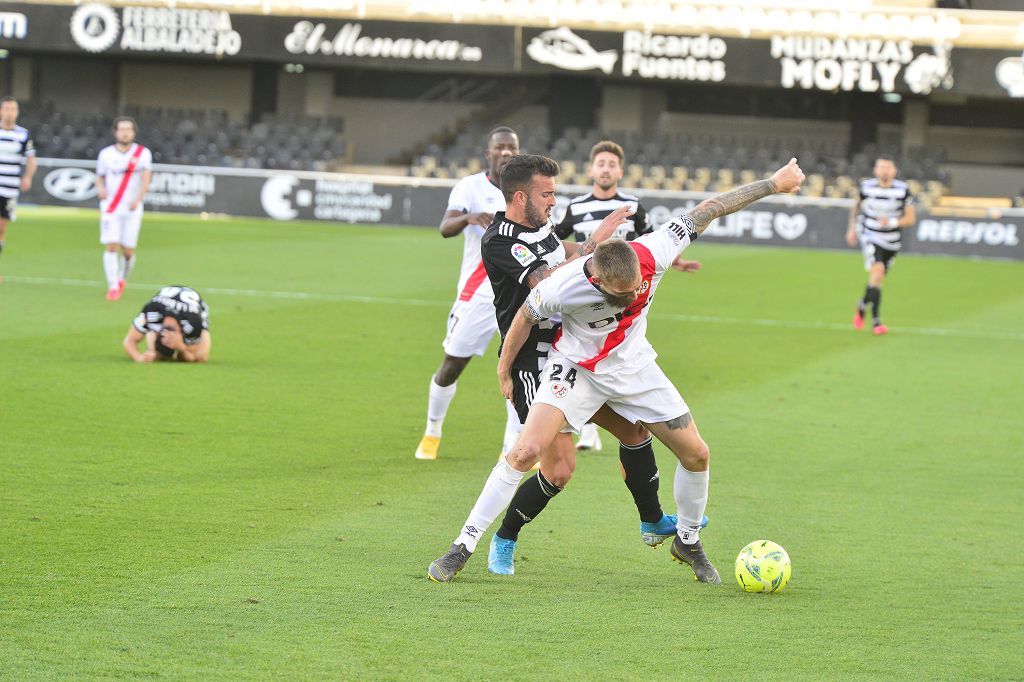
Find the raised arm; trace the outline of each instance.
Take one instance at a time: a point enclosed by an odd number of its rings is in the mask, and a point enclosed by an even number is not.
[[[555,267],[547,266],[541,266],[530,273],[526,278],[525,282],[532,289],[541,281],[549,276],[555,270],[576,259],[593,253],[599,243],[608,239],[618,227],[628,220],[634,213],[628,205],[624,205],[608,215],[586,241],[580,244],[571,244],[563,241],[563,246],[571,246],[572,250],[566,247],[567,259]]]
[[[793,193],[798,191],[805,176],[793,157],[788,164],[775,172],[770,178],[745,185],[703,201],[688,214],[693,222],[698,235],[703,233],[713,220],[738,211],[763,198],[778,193]]]
[[[513,399],[513,385],[511,377],[511,369],[513,361],[529,337],[531,327],[542,321],[533,315],[528,305],[524,304],[515,316],[503,341],[497,371],[501,393],[509,400]]]

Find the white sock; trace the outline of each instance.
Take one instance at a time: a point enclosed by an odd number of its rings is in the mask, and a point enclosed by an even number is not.
[[[456,392],[457,382],[445,387],[439,386],[432,377],[430,384],[428,404],[427,426],[424,435],[440,438],[442,434],[442,426],[449,406]]]
[[[119,257],[117,252],[104,250],[103,255],[103,266],[109,289],[117,288],[118,283],[119,265],[118,261]]]
[[[699,538],[700,524],[704,515],[708,498],[709,482],[709,471],[693,472],[685,469],[681,464],[677,463],[674,482],[674,495],[678,509],[677,533],[683,544],[694,544]]]
[[[519,484],[527,472],[520,472],[509,466],[506,459],[502,458],[494,467],[485,484],[484,488],[470,513],[461,531],[454,544],[464,544],[469,552],[475,551],[479,539],[496,518],[510,503]]]
[[[519,421],[519,417],[514,407],[510,401],[506,400],[507,417],[503,441],[503,447],[502,452],[506,454],[512,451],[515,446],[523,426]]]
[[[130,257],[121,257],[120,262],[119,279],[126,280],[132,271],[136,261],[136,257],[134,254]]]

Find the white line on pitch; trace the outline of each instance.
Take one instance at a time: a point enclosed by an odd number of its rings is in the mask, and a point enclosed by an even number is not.
[[[450,307],[450,301],[309,292],[203,287],[201,292],[231,296],[336,302],[347,302],[438,307]],[[668,313],[661,314],[655,313],[654,318],[676,321],[749,326],[774,327],[786,329],[849,331],[851,325],[831,322],[808,322],[793,320],[694,315],[684,315]],[[900,334],[1024,341],[1024,333],[994,330],[979,330],[944,328],[901,327],[897,328]],[[106,284],[96,280],[23,276],[6,276],[2,280],[10,283],[76,286],[102,289]],[[140,283],[132,283],[129,288],[159,290],[163,285]]]

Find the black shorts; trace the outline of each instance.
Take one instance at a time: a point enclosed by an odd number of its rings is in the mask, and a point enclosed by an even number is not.
[[[870,270],[873,264],[878,263],[882,263],[886,274],[889,270],[893,260],[898,253],[898,251],[888,249],[873,243],[865,241],[863,244],[863,250],[865,261],[865,268]]]
[[[519,367],[513,367],[511,373],[513,388],[513,398],[512,402],[521,424],[525,424],[526,419],[540,384],[541,371],[533,371]]]
[[[11,221],[15,220],[15,215],[16,199],[14,198],[0,197],[0,219]]]

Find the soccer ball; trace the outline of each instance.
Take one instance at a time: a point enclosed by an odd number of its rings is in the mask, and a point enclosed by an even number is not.
[[[736,580],[744,591],[769,593],[781,591],[787,584],[792,572],[791,562],[786,550],[776,543],[765,540],[757,540],[745,546],[738,555],[735,566]]]

